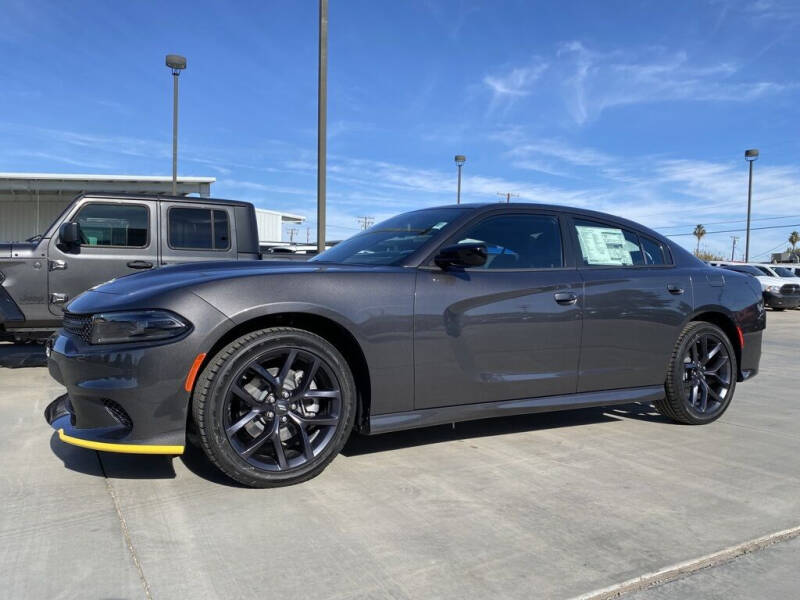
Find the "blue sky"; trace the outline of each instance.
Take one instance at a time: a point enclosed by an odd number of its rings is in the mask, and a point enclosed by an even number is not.
[[[344,238],[357,231],[356,217],[366,214],[380,219],[400,211],[455,201],[454,153],[466,154],[462,198],[466,201],[495,201],[497,192],[516,192],[522,200],[590,207],[626,216],[668,233],[689,233],[698,222],[711,232],[744,227],[747,175],[743,149],[760,148],[754,188],[754,227],[781,227],[753,232],[751,255],[782,249],[791,229],[800,229],[800,101],[800,4],[791,0],[640,2],[429,1],[330,0],[328,238]],[[258,206],[304,214],[315,237],[317,2],[313,0],[242,2],[59,2],[0,0],[5,25],[0,31],[0,171],[170,174],[171,165],[171,76],[163,63],[166,52],[186,54],[189,67],[181,77],[180,174],[216,176],[213,195],[251,200]],[[732,232],[704,237],[702,247],[729,255]],[[694,237],[674,238],[693,249]]]

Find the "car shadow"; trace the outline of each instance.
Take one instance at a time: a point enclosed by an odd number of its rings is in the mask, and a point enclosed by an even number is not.
[[[357,456],[452,441],[603,423],[617,422],[627,418],[666,423],[672,422],[660,416],[650,404],[632,404],[612,407],[603,407],[485,419],[388,433],[374,436],[352,434],[340,453],[347,457]],[[51,450],[63,463],[65,468],[92,476],[125,479],[171,479],[176,477],[172,456],[152,455],[133,455],[98,452],[62,443],[54,431],[50,441]],[[212,483],[232,487],[248,489],[216,468],[196,444],[187,442],[184,454],[177,458],[195,475]]]
[[[21,344],[11,343],[0,343],[0,367],[12,368],[35,367],[47,366],[47,358],[44,351],[44,345],[36,343]]]
[[[345,456],[355,456],[451,441],[558,428],[569,427],[598,423],[620,421],[621,417],[613,415],[607,408],[600,407],[574,410],[532,414],[477,420],[388,433],[374,436],[353,434],[341,452]]]
[[[170,479],[176,476],[171,456],[155,455],[138,455],[103,452],[77,447],[60,441],[57,433],[53,432],[50,441],[50,449],[62,462],[67,469],[84,474],[100,477],[124,479]]]
[[[220,470],[210,461],[201,448],[194,443],[187,443],[184,453],[179,458],[190,472],[195,475],[210,482],[231,487],[251,489],[232,479]]]
[[[658,413],[653,404],[633,404],[606,408],[606,413],[616,416],[644,421],[661,423],[673,425],[680,424]]]

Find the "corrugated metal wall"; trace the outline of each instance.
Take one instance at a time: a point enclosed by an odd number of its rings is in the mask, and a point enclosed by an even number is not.
[[[259,239],[260,243],[273,242],[277,242],[282,240],[282,218],[280,214],[260,209],[256,209],[256,216]]]
[[[35,193],[17,193],[13,195],[0,195],[0,241],[21,241],[39,233],[43,233],[71,200],[72,196],[66,197],[51,193],[40,192],[37,205],[37,198]]]

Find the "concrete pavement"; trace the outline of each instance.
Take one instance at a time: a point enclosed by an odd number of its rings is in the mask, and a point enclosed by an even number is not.
[[[245,490],[217,473],[198,451],[177,459],[105,454],[62,445],[41,417],[45,405],[61,391],[42,368],[0,369],[0,447],[4,466],[0,481],[0,588],[7,597],[222,598],[282,597],[337,598],[570,598],[776,531],[800,525],[800,398],[797,393],[800,312],[770,313],[760,376],[738,387],[733,404],[721,421],[705,427],[675,426],[641,405],[483,421],[351,440],[345,450],[320,477],[299,486],[270,490]],[[673,583],[641,592],[640,598],[708,597],[725,575],[764,579],[741,590],[758,590],[762,598],[800,595],[800,586],[787,577],[798,542],[787,542]],[[772,571],[752,560],[778,565]],[[738,598],[734,585],[725,598]]]

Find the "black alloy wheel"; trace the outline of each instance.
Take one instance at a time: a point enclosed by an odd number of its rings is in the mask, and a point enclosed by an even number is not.
[[[347,362],[328,341],[307,331],[289,328],[269,328],[246,334],[229,344],[210,361],[199,377],[193,397],[193,413],[204,451],[219,468],[235,480],[253,487],[270,487],[297,483],[315,476],[337,455],[352,429],[355,418],[355,386]]]
[[[732,366],[733,362],[723,340],[713,332],[702,332],[694,335],[684,354],[683,361],[684,372],[683,381],[684,393],[689,410],[700,415],[712,415],[726,406],[726,398],[730,392],[733,379]]]
[[[338,424],[341,412],[341,391],[337,380],[323,358],[301,348],[279,348],[258,357],[242,368],[229,386],[222,415],[223,423],[228,440],[241,457],[257,468],[269,471],[279,471],[298,467],[314,459],[331,440]]]
[[[730,404],[735,390],[737,373],[737,357],[731,342],[725,332],[716,325],[705,322],[691,322],[684,329],[677,341],[668,367],[665,385],[666,398],[655,402],[656,409],[662,414],[673,420],[687,424],[703,424],[712,422],[721,416]]]

